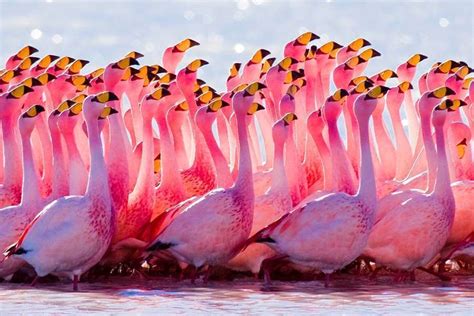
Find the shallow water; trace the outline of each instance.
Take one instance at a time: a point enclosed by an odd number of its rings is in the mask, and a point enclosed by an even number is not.
[[[35,288],[22,284],[0,283],[0,315],[37,313],[44,314],[86,313],[109,314],[157,314],[272,314],[283,315],[304,313],[319,314],[439,314],[474,315],[474,275],[456,277],[450,282],[443,282],[431,279],[407,283],[393,284],[391,277],[383,277],[374,282],[365,277],[337,276],[333,279],[331,287],[326,290],[321,281],[299,282],[274,282],[271,288],[263,288],[261,281],[249,279],[233,281],[211,281],[205,286],[198,281],[194,286],[188,281],[178,282],[168,278],[143,280],[124,278],[115,278],[99,283],[80,283],[80,293],[71,292],[71,283],[56,283],[40,284]]]

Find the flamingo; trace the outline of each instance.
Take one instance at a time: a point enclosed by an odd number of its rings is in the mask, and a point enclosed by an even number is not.
[[[20,204],[0,209],[0,247],[5,249],[19,238],[25,228],[42,208],[47,202],[42,198],[39,187],[40,181],[37,176],[33,160],[33,151],[31,141],[31,134],[36,125],[37,120],[40,113],[45,111],[44,107],[38,105],[34,105],[21,115],[19,119],[19,124],[22,146],[23,179],[22,190],[22,196]],[[0,263],[0,277],[4,278],[7,280],[11,279],[13,273],[25,265],[25,261],[19,258],[11,258]]]
[[[87,271],[99,261],[105,253],[111,241],[113,229],[113,213],[107,177],[107,170],[102,151],[102,143],[99,129],[98,118],[104,110],[104,104],[109,101],[118,100],[117,96],[109,91],[100,94],[88,96],[84,101],[83,113],[87,127],[91,157],[91,165],[86,193],[82,196],[67,196],[54,201],[46,206],[34,219],[28,226],[17,241],[5,251],[5,256],[17,258],[24,260],[33,266],[38,276],[42,277],[50,273],[66,276],[73,280],[73,290],[77,291],[80,276]]]
[[[217,143],[212,132],[212,124],[216,119],[218,111],[223,107],[229,106],[230,104],[220,99],[215,100],[206,107],[201,107],[196,114],[196,124],[202,133],[209,148],[215,165],[216,173],[217,186],[221,188],[228,188],[232,186],[233,180],[228,163]]]
[[[38,51],[39,50],[32,46],[28,45],[19,50],[17,53],[9,57],[6,63],[5,69],[9,70],[13,70],[15,68],[25,59]]]
[[[4,153],[4,166],[3,168],[4,180],[3,184],[0,188],[0,207],[19,204],[21,197],[21,190],[22,174],[21,167],[18,163],[21,155],[17,137],[17,119],[21,110],[21,105],[27,94],[35,90],[21,84],[9,92],[0,95],[0,104],[2,104],[2,108],[0,111],[0,117],[2,124],[2,129]]]
[[[200,45],[197,41],[187,38],[175,45],[166,49],[163,54],[162,62],[164,67],[168,72],[172,73],[176,73],[176,68],[179,63],[183,58],[186,51],[190,48]]]
[[[347,61],[348,59],[357,55],[357,52],[364,47],[371,45],[371,43],[367,40],[363,38],[357,38],[348,45],[344,47],[341,48],[337,54],[337,64],[341,64]]]
[[[377,104],[377,100],[385,95],[388,88],[381,86],[376,86],[367,93],[359,96],[356,101],[355,110],[358,122],[361,145],[361,160],[359,190],[354,196],[341,192],[324,196],[294,210],[254,235],[250,240],[267,244],[280,254],[269,261],[279,258],[286,258],[294,263],[312,267],[320,270],[328,276],[334,271],[343,267],[355,259],[362,251],[366,244],[373,223],[376,204],[375,192],[376,194],[375,182],[369,138],[369,119]],[[269,280],[268,269],[265,274],[268,282]],[[328,278],[326,278],[326,287],[328,284]]]
[[[430,194],[418,193],[391,210],[375,224],[367,245],[366,254],[375,259],[376,262],[391,268],[410,272],[429,263],[438,253],[444,245],[448,237],[454,218],[454,198],[449,179],[449,171],[445,147],[445,133],[444,129],[446,118],[447,110],[442,110],[440,106],[436,106],[432,113],[432,123],[435,129],[437,148],[437,162],[438,166],[435,185],[433,190]]]
[[[255,198],[255,208],[251,234],[255,234],[267,225],[273,222],[291,210],[292,205],[285,167],[284,158],[284,152],[285,144],[290,135],[288,126],[297,119],[296,115],[292,113],[288,113],[274,124],[272,130],[273,139],[275,143],[274,152],[274,158],[275,162],[272,171],[272,181],[270,189],[264,194]],[[226,266],[238,271],[244,271],[249,270],[256,275],[260,270],[263,260],[270,258],[276,253],[267,246],[260,244],[252,244],[246,249],[231,260]]]
[[[247,114],[253,114],[257,107],[250,109],[256,93],[265,86],[260,83],[253,83],[244,90],[236,93],[233,97],[232,102],[237,121],[240,151],[238,176],[233,187],[226,189],[216,189],[184,206],[176,217],[149,246],[146,250],[165,250],[181,261],[198,268],[204,265],[216,265],[225,263],[235,256],[251,232],[254,203],[254,199],[252,175],[252,164],[250,154],[247,127],[249,122]],[[207,236],[200,239],[199,236]]]
[[[436,175],[436,162],[434,158],[436,152],[431,134],[429,121],[433,110],[440,100],[446,96],[454,93],[450,88],[442,87],[437,89],[437,90],[425,92],[420,99],[419,104],[420,119],[421,123],[421,128],[428,167],[427,187],[426,192],[427,194],[433,189]],[[403,185],[401,188],[379,200],[376,213],[376,222],[380,221],[389,212],[396,208],[404,202],[423,193],[424,192],[417,189],[406,189]],[[374,231],[370,234],[376,234]]]

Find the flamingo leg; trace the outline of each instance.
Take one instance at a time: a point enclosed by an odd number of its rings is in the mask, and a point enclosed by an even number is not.
[[[421,270],[422,271],[437,277],[441,280],[444,281],[450,281],[451,279],[451,278],[442,274],[442,272],[437,273],[431,270],[424,267],[418,267],[417,269]]]
[[[73,280],[73,291],[77,292],[79,289],[78,290],[79,277],[78,275],[74,275]]]
[[[287,255],[276,255],[274,256],[266,259],[262,261],[261,268],[263,269],[264,279],[264,284],[268,287],[271,283],[271,271],[275,264],[277,262],[283,259],[287,258]]]
[[[36,276],[31,283],[30,286],[35,287],[39,280],[39,276]]]
[[[326,274],[326,273],[324,274],[325,278],[324,287],[327,288],[329,287],[330,282],[330,278],[331,274],[330,273]]]

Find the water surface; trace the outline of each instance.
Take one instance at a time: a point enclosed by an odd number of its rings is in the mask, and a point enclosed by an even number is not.
[[[169,278],[156,278],[144,280],[137,278],[113,278],[103,282],[81,283],[79,293],[71,292],[71,284],[65,282],[42,284],[33,287],[23,284],[0,283],[0,315],[13,314],[49,313],[60,314],[96,313],[101,314],[193,314],[266,314],[283,315],[309,313],[314,314],[438,314],[474,315],[474,276],[457,276],[450,282],[443,282],[429,278],[414,282],[393,284],[391,277],[384,277],[374,281],[365,277],[349,276],[336,276],[330,289],[325,289],[321,281],[298,282],[273,282],[271,288],[263,287],[261,281],[250,279],[243,279],[235,281],[211,281],[206,285],[198,281],[194,286],[188,281],[179,282]]]

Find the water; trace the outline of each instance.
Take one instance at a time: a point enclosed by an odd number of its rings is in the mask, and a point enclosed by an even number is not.
[[[80,313],[113,314],[211,314],[262,314],[283,315],[308,313],[315,314],[400,314],[437,314],[474,315],[474,275],[454,277],[451,282],[443,282],[429,278],[416,282],[393,284],[392,277],[386,276],[375,281],[361,276],[335,276],[330,289],[325,289],[321,281],[300,282],[273,282],[271,289],[263,287],[261,281],[250,279],[243,279],[235,281],[211,281],[205,286],[198,281],[194,286],[188,281],[178,282],[168,278],[157,278],[145,280],[125,278],[115,278],[99,283],[81,283],[79,293],[71,292],[71,283],[56,283],[40,284],[35,288],[22,284],[0,283],[0,315],[37,313],[42,314],[76,314]]]

